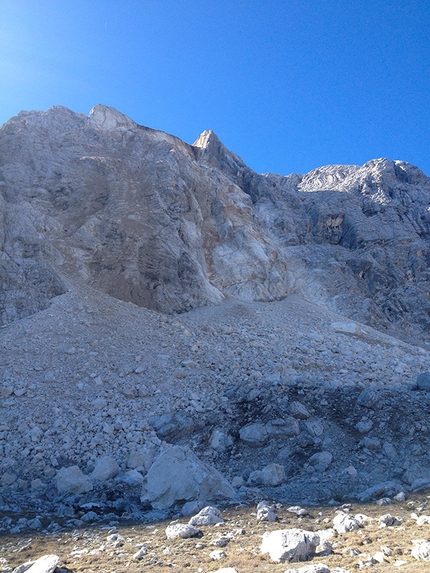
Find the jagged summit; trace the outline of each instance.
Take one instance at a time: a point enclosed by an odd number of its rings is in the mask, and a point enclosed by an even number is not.
[[[93,125],[106,129],[116,129],[120,128],[127,129],[131,129],[135,128],[137,124],[132,119],[113,108],[100,104],[98,104],[92,108],[90,112],[89,117]]]
[[[1,320],[7,323],[46,306],[51,298],[78,284],[86,284],[118,298],[164,312],[179,312],[201,305],[217,303],[226,296],[247,300],[277,300],[294,293],[372,325],[401,331],[404,338],[413,332],[426,333],[430,323],[430,302],[427,285],[430,230],[430,181],[419,168],[398,160],[376,159],[362,165],[327,165],[303,175],[257,174],[221,142],[213,131],[204,131],[192,146],[171,135],[141,126],[115,109],[98,104],[86,116],[57,105],[46,112],[22,112],[0,128],[0,203],[2,222],[0,238],[2,286],[0,292]]]

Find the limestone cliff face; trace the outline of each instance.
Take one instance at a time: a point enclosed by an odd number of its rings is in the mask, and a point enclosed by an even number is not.
[[[216,303],[226,296],[252,300],[274,300],[294,292],[369,324],[423,332],[430,326],[428,280],[430,217],[430,181],[418,168],[400,161],[373,160],[361,167],[333,165],[319,168],[303,176],[260,175],[248,168],[238,156],[228,151],[213,132],[204,132],[192,147],[168,134],[143,127],[112,108],[98,105],[86,116],[58,106],[44,112],[22,112],[0,128],[0,313],[3,324],[46,307],[50,299],[83,281],[118,298],[164,312],[180,312],[199,305]]]

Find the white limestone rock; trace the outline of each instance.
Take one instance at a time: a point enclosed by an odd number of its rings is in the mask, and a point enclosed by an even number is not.
[[[227,500],[235,497],[235,493],[232,487],[224,477],[214,468],[202,462],[189,450],[180,446],[172,446],[165,451],[156,459],[146,475],[141,498],[142,502],[149,502],[154,509],[166,509],[178,502],[195,500],[206,501]]]
[[[303,561],[310,560],[315,554],[316,547],[319,545],[320,539],[318,535],[312,532],[296,529],[289,529],[285,530],[279,530],[264,533],[261,548],[263,554],[269,553],[271,559],[276,562],[293,561]]]
[[[50,554],[41,557],[37,560],[26,563],[14,569],[12,573],[53,573],[57,567],[60,560],[60,558],[54,554]]]
[[[272,522],[276,521],[276,517],[275,510],[274,506],[269,504],[267,501],[260,501],[257,506],[257,521],[267,521]]]
[[[338,533],[344,533],[356,530],[360,528],[359,522],[355,518],[348,514],[344,512],[337,514],[333,520],[333,529]]]
[[[165,531],[167,539],[171,540],[178,537],[184,539],[196,537],[201,537],[202,533],[199,529],[189,524],[180,524],[176,523],[168,526]]]
[[[391,514],[385,514],[379,518],[378,523],[379,527],[381,528],[398,526],[402,524],[403,522],[402,518],[392,516]]]
[[[420,560],[430,561],[430,542],[426,541],[424,541],[419,543],[415,544],[411,552],[411,554],[415,559]]]
[[[208,506],[201,509],[199,513],[191,518],[189,522],[190,525],[197,526],[214,525],[218,523],[224,523],[220,510],[212,506]]]
[[[331,573],[332,569],[331,571],[326,565],[322,564],[310,564],[312,565],[307,565],[299,568],[291,569],[292,568],[288,569],[283,573]]]

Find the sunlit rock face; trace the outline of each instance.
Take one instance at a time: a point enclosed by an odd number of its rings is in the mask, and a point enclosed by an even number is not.
[[[51,298],[82,282],[120,299],[163,312],[181,312],[197,306],[216,303],[227,296],[247,300],[276,300],[294,292],[363,322],[398,329],[404,332],[424,332],[429,326],[428,262],[429,258],[430,182],[421,170],[402,161],[372,160],[363,166],[331,165],[314,170],[306,175],[260,175],[251,170],[210,131],[205,131],[192,146],[171,135],[141,126],[114,109],[97,104],[88,117],[57,106],[45,112],[22,112],[0,128],[0,318],[4,324],[46,307]]]

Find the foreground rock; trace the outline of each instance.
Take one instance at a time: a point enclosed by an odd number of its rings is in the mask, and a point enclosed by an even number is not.
[[[221,513],[217,508],[211,506],[207,506],[201,510],[198,514],[194,516],[190,519],[189,524],[194,526],[199,525],[199,526],[210,525],[214,525],[218,523],[224,523]]]
[[[210,501],[230,500],[236,496],[232,487],[228,482],[217,470],[202,462],[188,449],[178,446],[172,446],[159,456],[149,470],[146,476],[141,498],[143,503],[149,502],[154,509],[164,509],[172,507],[175,503],[193,500]]]
[[[202,533],[199,529],[189,524],[174,524],[166,527],[166,535],[167,539],[173,539],[177,537],[184,539],[196,537],[201,537]]]
[[[312,532],[295,529],[279,530],[264,534],[261,549],[263,554],[269,553],[271,559],[276,562],[293,561],[306,561],[311,559],[315,554],[316,549],[320,542],[319,536]]]
[[[57,567],[60,560],[58,556],[52,554],[41,557],[35,561],[28,562],[14,569],[13,573],[53,573]]]

